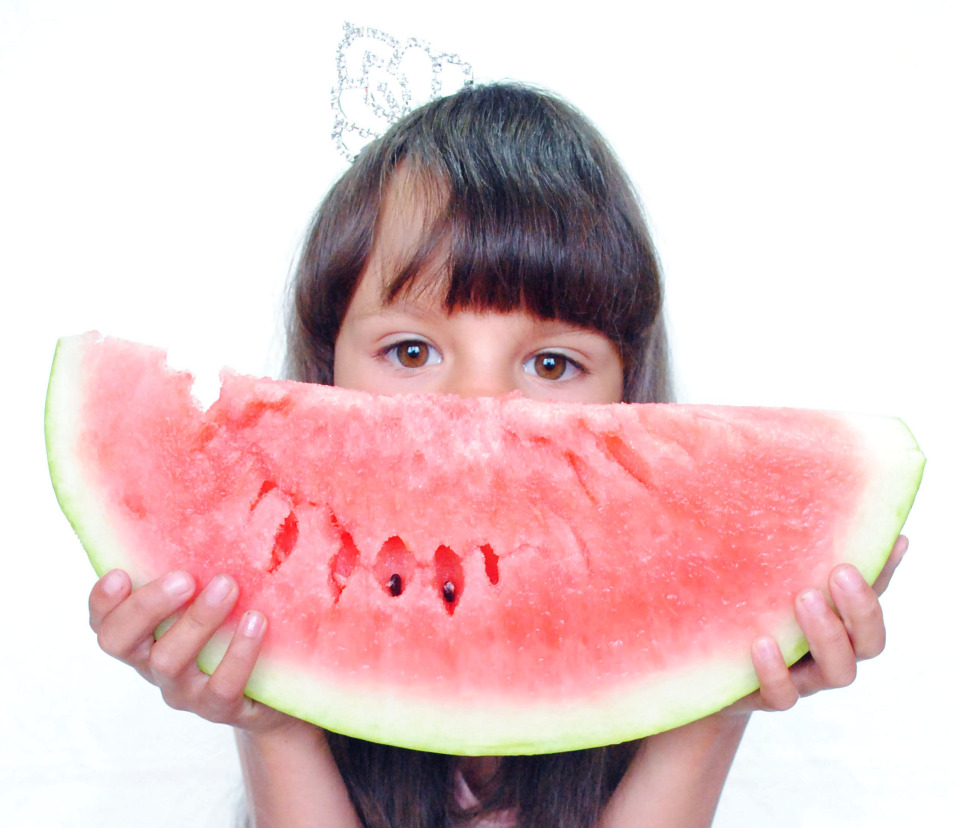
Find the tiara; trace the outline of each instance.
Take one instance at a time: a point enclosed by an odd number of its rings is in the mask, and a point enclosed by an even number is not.
[[[332,137],[338,152],[352,162],[366,143],[380,136],[395,122],[422,104],[473,83],[473,66],[456,54],[436,51],[428,42],[411,37],[402,42],[384,31],[345,22],[343,37],[336,48],[337,83],[332,90],[332,106],[335,116]]]

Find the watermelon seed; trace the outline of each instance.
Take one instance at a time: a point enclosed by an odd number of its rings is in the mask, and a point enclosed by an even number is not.
[[[464,588],[464,574],[461,558],[448,545],[440,544],[434,554],[434,584],[448,614],[453,615]]]
[[[414,576],[417,565],[416,559],[399,536],[391,536],[383,544],[374,563],[374,570],[376,574],[377,582],[381,584],[385,592],[393,597],[399,596]]]

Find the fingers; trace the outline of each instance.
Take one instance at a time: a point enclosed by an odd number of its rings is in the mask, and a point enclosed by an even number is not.
[[[129,576],[123,570],[115,569],[104,575],[96,584],[90,594],[89,603],[90,626],[97,633],[105,617],[123,600],[130,594],[132,588]]]
[[[795,603],[797,619],[810,647],[810,654],[817,668],[817,687],[799,687],[800,692],[805,695],[827,687],[843,687],[849,685],[856,678],[857,658],[845,624],[829,605],[820,591],[811,589],[801,593]]]
[[[861,660],[875,657],[883,651],[885,644],[885,628],[882,611],[877,594],[866,582],[857,570],[849,565],[840,565],[833,570],[829,579],[829,590],[845,629],[856,659]]]
[[[104,651],[136,668],[145,678],[159,687],[166,703],[177,709],[189,710],[209,720],[261,731],[273,728],[290,726],[291,718],[243,696],[244,690],[259,655],[266,630],[266,621],[258,611],[245,613],[220,663],[210,677],[201,672],[196,663],[199,653],[210,642],[234,608],[240,592],[236,583],[230,576],[216,575],[194,599],[196,584],[186,572],[174,572],[134,590],[128,575],[119,569],[102,577],[90,594],[90,622]],[[177,620],[155,641],[154,631],[162,621],[175,616]]]
[[[247,720],[254,718],[251,714],[260,712],[259,708],[243,695],[245,687],[259,655],[266,627],[265,619],[259,612],[251,611],[245,613],[221,662],[210,677],[206,680],[201,691],[199,701],[206,713],[205,717],[215,721],[230,722],[242,727],[248,726]]]
[[[857,675],[857,661],[878,656],[885,646],[885,626],[877,593],[869,586],[855,567],[843,563],[831,572],[828,581],[829,591],[835,607],[831,606],[819,590],[812,589],[802,592],[795,601],[796,617],[809,645],[810,654],[788,670],[774,639],[768,637],[758,638],[753,644],[752,653],[754,668],[760,681],[760,689],[752,705],[767,710],[786,710],[800,698],[824,689],[844,687],[852,683]],[[906,548],[905,539],[901,539],[894,548],[892,572]]]
[[[148,658],[154,641],[153,634],[158,625],[181,609],[193,594],[195,586],[191,577],[184,572],[172,572],[161,578],[135,590],[130,590],[129,576],[116,570],[106,575],[95,587],[90,598],[91,625],[97,634],[101,649],[113,656],[130,664],[146,675]],[[115,591],[118,583],[121,589]]]
[[[183,674],[185,670],[193,668],[199,652],[226,619],[238,597],[238,589],[233,579],[225,575],[216,575],[189,606],[182,615],[152,646],[148,663],[151,671],[160,685]]]
[[[252,611],[245,613],[219,664],[209,677],[195,665],[199,653],[230,614],[238,596],[237,584],[230,577],[218,575],[207,586],[184,614],[154,645],[149,658],[150,671],[167,704],[176,709],[189,710],[210,721],[227,723],[241,727],[253,727],[256,719],[264,717],[264,709],[244,696],[244,689],[259,655],[266,626],[265,620],[260,613]]]
[[[832,608],[819,590],[808,590],[800,594],[796,602],[796,616],[809,644],[814,669],[797,670],[798,689],[803,696],[822,689],[847,686],[856,678],[858,661],[875,657],[884,650],[886,638],[884,619],[877,593],[866,582],[856,568],[848,564],[840,564],[831,572],[828,581],[829,594],[836,606]],[[906,548],[905,539],[896,543],[894,551],[896,559],[890,570],[891,574]]]
[[[856,568],[848,564],[836,566],[828,578],[828,590],[834,606],[830,605],[821,590],[811,589],[800,593],[795,602],[796,617],[809,645],[810,654],[788,669],[776,641],[769,637],[757,638],[752,645],[752,660],[760,685],[759,691],[741,701],[751,709],[784,710],[793,706],[800,697],[810,695],[824,689],[848,686],[856,678],[858,661],[878,656],[885,647],[885,625],[878,597],[884,591],[907,549],[907,539],[902,535],[896,541],[886,564],[871,588]]]
[[[152,647],[148,661],[151,678],[160,688],[165,702],[173,708],[190,710],[211,721],[240,724],[239,720],[250,705],[243,695],[244,688],[259,654],[265,627],[263,616],[255,612],[246,613],[223,658],[211,676],[203,674],[196,665],[198,655],[229,615],[238,598],[238,589],[234,579],[224,575],[216,575],[184,613]]]
[[[765,636],[755,640],[752,646],[752,655],[754,668],[760,681],[759,700],[758,707],[767,710],[787,710],[795,704],[800,696],[792,674],[786,665],[779,647],[775,639]]]
[[[842,620],[837,616],[818,590],[809,590],[797,596],[796,605],[796,616],[809,645],[810,653],[791,668],[787,668],[776,640],[768,636],[755,639],[752,649],[753,664],[761,685],[755,706],[765,710],[787,710],[801,698],[825,689],[847,686],[855,679],[857,668],[857,660],[852,643]]]

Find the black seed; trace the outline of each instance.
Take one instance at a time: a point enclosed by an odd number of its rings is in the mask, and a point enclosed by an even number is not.
[[[456,589],[454,584],[450,581],[446,581],[443,585],[442,591],[444,600],[449,603],[451,603],[455,600],[456,594]]]
[[[400,595],[402,591],[402,581],[400,575],[395,573],[390,576],[386,586],[392,596],[395,597]]]

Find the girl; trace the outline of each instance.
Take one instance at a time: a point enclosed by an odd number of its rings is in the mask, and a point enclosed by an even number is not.
[[[533,398],[584,402],[669,401],[670,387],[657,260],[634,192],[608,146],[584,117],[556,98],[514,84],[469,88],[420,108],[367,147],[326,198],[316,214],[295,278],[288,344],[289,371],[294,378],[386,393],[421,392],[491,395],[518,390]],[[223,574],[201,588],[179,571],[133,591],[124,572],[107,573],[90,597],[91,623],[104,650],[130,664],[161,689],[166,703],[235,726],[253,824],[263,826],[569,826],[693,826],[710,824],[723,784],[752,709],[788,709],[800,696],[853,681],[857,659],[876,656],[884,646],[884,627],[877,598],[906,548],[902,538],[873,590],[851,566],[837,566],[829,579],[833,610],[818,590],[802,592],[795,605],[798,620],[811,645],[811,657],[788,671],[772,637],[757,638],[751,654],[762,688],[729,710],[638,743],[543,757],[481,758],[439,756],[377,745],[323,731],[245,698],[242,693],[269,621],[253,610],[246,614],[220,667],[208,678],[194,666],[197,654],[238,599],[235,581]],[[178,611],[183,615],[157,642],[151,634],[158,623]]]

